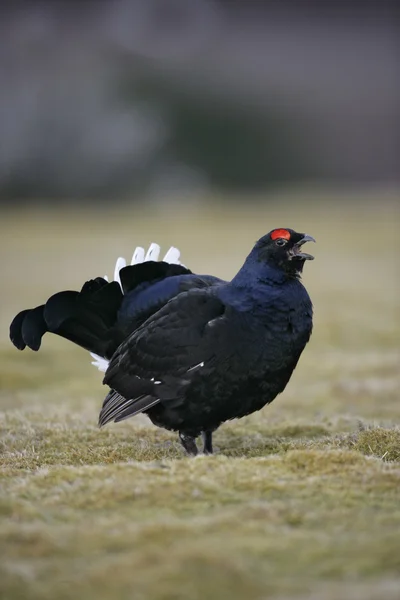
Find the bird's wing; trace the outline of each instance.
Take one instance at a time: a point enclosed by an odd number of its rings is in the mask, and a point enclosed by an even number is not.
[[[135,331],[126,341],[121,344],[113,356],[105,375],[104,382],[120,395],[120,400],[111,392],[105,401],[99,419],[101,426],[111,420],[121,420],[146,409],[158,402],[165,402],[181,399],[186,388],[198,371],[212,369],[217,355],[221,360],[221,348],[225,348],[224,352],[229,354],[230,349],[222,330],[226,329],[226,305],[218,298],[207,290],[197,289],[181,294],[173,299]]]
[[[183,267],[175,265],[171,265],[163,275],[157,279],[147,279],[141,282],[130,291],[125,291],[119,311],[118,316],[118,326],[123,334],[121,341],[126,338],[149,318],[163,307],[167,302],[181,293],[192,289],[209,287],[223,282],[218,278],[210,276],[201,276],[193,274],[189,272],[183,273],[176,273],[171,269],[183,269]],[[151,267],[151,263],[143,263],[147,271]],[[124,282],[125,274],[125,268],[122,272],[122,279]],[[158,269],[161,263],[152,263]],[[137,265],[133,268],[137,269],[143,265]]]

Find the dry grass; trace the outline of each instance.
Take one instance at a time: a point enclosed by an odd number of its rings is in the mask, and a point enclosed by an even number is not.
[[[396,272],[399,221],[393,198],[382,196],[335,205],[335,198],[243,208],[218,208],[141,212],[125,209],[97,217],[64,213],[4,214],[0,226],[2,298],[0,352],[1,453],[0,532],[0,597],[5,599],[44,600],[96,599],[191,600],[218,598],[258,600],[398,599],[400,581],[400,493],[399,310]],[[49,335],[40,353],[18,352],[7,341],[7,327],[18,310],[38,304],[54,291],[76,288],[85,278],[112,271],[115,256],[129,253],[136,243],[174,243],[182,249],[184,261],[197,271],[232,276],[255,239],[272,227],[284,225],[305,231],[317,237],[316,262],[307,265],[304,279],[316,306],[315,333],[287,390],[275,403],[258,414],[224,425],[214,438],[219,450],[216,456],[185,459],[174,435],[155,428],[143,416],[99,431],[95,423],[104,392],[99,374],[92,369],[87,353]]]

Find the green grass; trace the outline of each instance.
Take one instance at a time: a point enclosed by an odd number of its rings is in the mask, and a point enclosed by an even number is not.
[[[217,599],[275,600],[398,599],[400,586],[400,434],[399,368],[398,217],[394,196],[372,196],[335,204],[336,198],[294,198],[271,205],[241,208],[201,208],[137,211],[122,207],[109,214],[62,213],[2,214],[0,229],[2,304],[0,319],[0,463],[0,598],[7,600],[109,600],[194,600]],[[59,289],[74,289],[91,275],[111,273],[116,256],[129,254],[135,244],[153,241],[180,246],[184,262],[197,271],[232,276],[255,239],[275,226],[290,226],[316,236],[315,261],[306,265],[304,280],[315,304],[315,332],[287,389],[271,406],[247,418],[226,424],[215,434],[216,456],[186,459],[174,434],[157,429],[143,416],[99,430],[95,424],[104,393],[100,374],[91,367],[88,354],[63,340],[48,336],[39,354],[17,351],[7,341],[7,329],[13,315],[24,307],[35,306]]]

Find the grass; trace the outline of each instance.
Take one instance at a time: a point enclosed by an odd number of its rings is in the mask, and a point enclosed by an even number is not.
[[[81,599],[196,600],[228,598],[234,600],[316,600],[398,598],[400,586],[400,492],[399,311],[396,265],[399,250],[397,209],[391,195],[369,196],[338,204],[335,198],[291,198],[274,204],[233,208],[192,207],[178,213],[176,208],[135,211],[125,208],[101,215],[48,212],[2,214],[0,234],[2,296],[0,350],[1,467],[0,476],[0,598],[7,600],[60,600]],[[255,239],[272,227],[288,225],[316,236],[315,263],[307,264],[304,279],[315,304],[315,332],[286,391],[271,406],[250,417],[224,425],[214,437],[218,452],[214,457],[185,458],[174,434],[157,429],[143,416],[98,431],[96,420],[104,392],[99,374],[91,367],[87,353],[55,337],[45,339],[40,353],[18,352],[7,342],[8,323],[18,310],[40,303],[56,290],[76,288],[85,278],[112,271],[115,257],[129,254],[135,244],[156,240],[166,246],[172,242],[181,248],[184,262],[197,271],[232,276]]]

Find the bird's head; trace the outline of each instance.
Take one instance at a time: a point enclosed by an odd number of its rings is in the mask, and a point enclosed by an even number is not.
[[[290,275],[297,276],[302,272],[305,261],[315,259],[312,255],[302,252],[302,248],[305,243],[310,241],[315,242],[314,238],[304,233],[299,233],[291,229],[285,228],[281,228],[273,230],[266,235],[259,239],[255,246],[254,251],[258,261],[265,263],[278,268]]]

